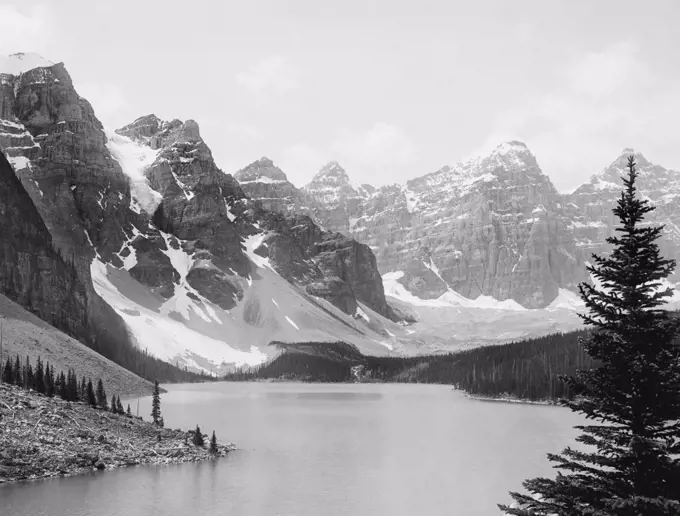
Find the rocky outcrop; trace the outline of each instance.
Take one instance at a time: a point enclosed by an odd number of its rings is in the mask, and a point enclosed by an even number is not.
[[[256,252],[262,256],[269,258],[276,271],[290,281],[302,285],[312,295],[326,299],[348,314],[355,314],[357,310],[357,300],[362,302],[381,315],[391,318],[395,316],[386,301],[381,277],[377,267],[375,257],[368,247],[339,233],[323,232],[308,216],[297,216],[289,218],[269,213],[264,215],[262,225],[270,232]]]
[[[290,215],[299,214],[310,214],[304,194],[288,181],[287,177],[283,171],[274,165],[272,161],[264,157],[235,173],[234,176],[243,190],[251,199],[259,201],[264,209]]]

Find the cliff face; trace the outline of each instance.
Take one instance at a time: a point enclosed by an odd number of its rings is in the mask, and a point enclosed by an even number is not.
[[[77,278],[70,277],[64,281],[77,283],[79,309],[67,303],[55,304],[59,319],[66,321],[74,317],[80,324],[55,324],[60,328],[77,337],[109,358],[124,362],[130,342],[123,322],[94,290],[90,273],[90,261],[97,253],[109,260],[119,260],[115,254],[125,239],[125,228],[130,226],[136,215],[126,208],[130,200],[128,183],[119,166],[110,156],[105,146],[106,138],[90,104],[76,93],[70,77],[62,64],[20,70],[15,74],[0,73],[0,144],[47,231],[53,247]],[[16,298],[24,306],[29,307],[26,301]],[[46,307],[52,305],[52,301],[45,300]]]
[[[87,334],[87,295],[85,287],[72,267],[66,264],[55,248],[50,234],[33,204],[4,155],[0,152],[0,236],[0,292],[47,322],[66,331],[72,335],[83,336]]]
[[[513,300],[528,308],[546,307],[557,295],[559,288],[575,289],[577,283],[585,278],[582,255],[573,238],[568,209],[548,178],[540,169],[533,155],[521,142],[512,142],[499,146],[489,155],[437,171],[401,185],[393,185],[377,189],[353,184],[342,167],[335,163],[328,164],[303,190],[314,218],[328,229],[342,232],[369,246],[376,255],[378,268],[382,273],[403,272],[399,280],[409,292],[422,299],[435,299],[452,290],[471,300],[481,296],[491,296],[500,301]]]

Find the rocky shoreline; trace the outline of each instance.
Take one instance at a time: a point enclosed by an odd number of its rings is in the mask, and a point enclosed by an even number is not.
[[[188,432],[176,429],[160,428],[139,418],[116,414],[92,408],[83,403],[67,402],[57,397],[52,398],[4,384],[0,384],[0,484],[26,480],[63,476],[71,476],[80,473],[146,464],[164,464],[194,462],[222,457],[236,448],[233,444],[218,444],[217,452],[211,455],[207,445],[209,436],[205,437],[206,447],[198,447],[192,444],[193,430]]]

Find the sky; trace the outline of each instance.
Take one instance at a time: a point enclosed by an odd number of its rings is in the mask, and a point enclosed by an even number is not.
[[[35,51],[51,61],[64,62],[78,92],[90,101],[102,123],[115,129],[151,112],[164,119],[195,119],[220,168],[229,174],[264,156],[273,160],[297,186],[305,185],[326,162],[337,159],[356,182],[381,185],[404,181],[488,151],[505,140],[525,141],[559,191],[570,190],[615,160],[623,149],[630,146],[656,164],[680,170],[680,32],[676,27],[680,11],[678,0],[568,0],[438,0],[344,0],[340,2],[313,0],[184,1],[0,0],[0,54]]]

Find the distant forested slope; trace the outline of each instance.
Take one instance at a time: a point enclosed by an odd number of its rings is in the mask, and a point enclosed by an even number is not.
[[[226,380],[241,381],[260,379],[295,380],[313,382],[386,382],[450,384],[471,394],[488,397],[508,396],[531,400],[553,400],[569,395],[565,386],[558,378],[561,374],[572,374],[578,369],[587,369],[593,366],[592,359],[585,353],[578,339],[588,333],[584,330],[531,339],[502,345],[482,347],[456,353],[414,357],[376,357],[362,355],[355,347],[345,343],[301,343],[295,344],[271,343],[283,349],[283,353],[271,361],[253,369],[237,371],[226,376]]]

